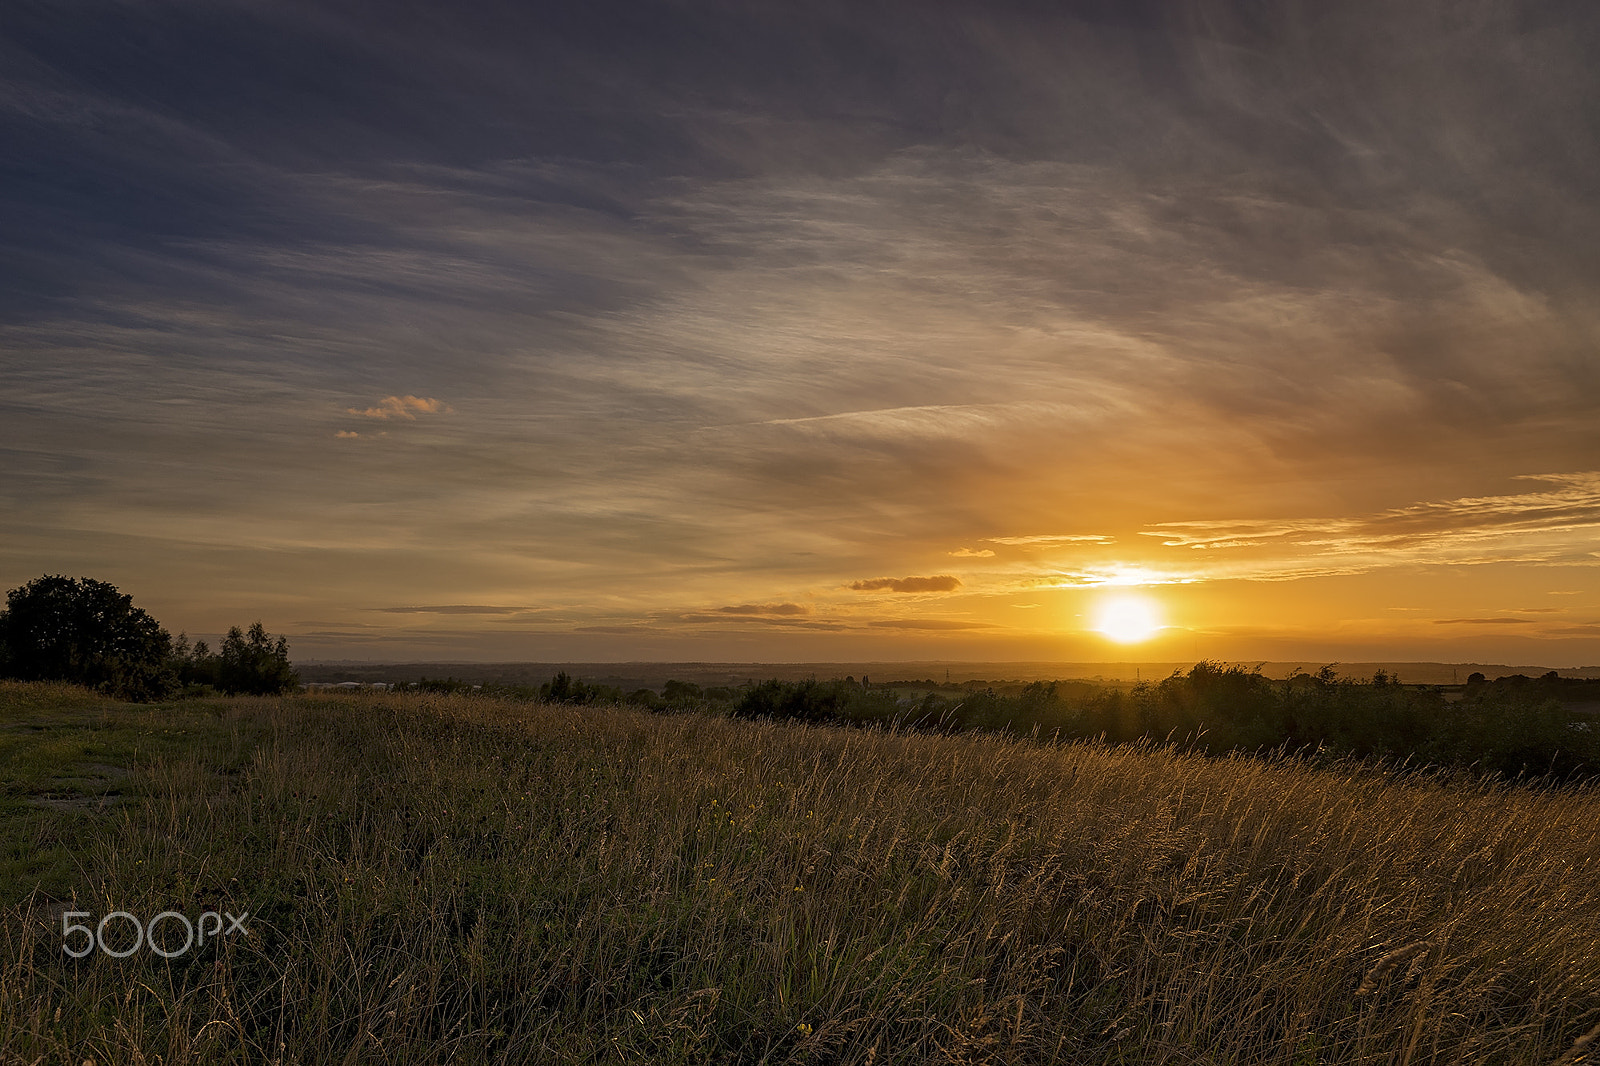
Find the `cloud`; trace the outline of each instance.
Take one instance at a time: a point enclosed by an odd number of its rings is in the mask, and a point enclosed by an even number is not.
[[[1195,573],[1179,570],[1112,565],[1101,567],[1056,571],[1047,577],[1023,581],[1021,588],[1065,588],[1136,587],[1190,583],[1200,579]]]
[[[1072,543],[1103,544],[1113,543],[1113,538],[1105,535],[1083,534],[1064,534],[1060,535],[1039,535],[983,538],[988,542],[1011,546],[1055,545]]]
[[[416,605],[373,608],[368,609],[379,612],[390,613],[442,614],[453,615],[483,614],[488,615],[510,614],[541,610],[536,607],[517,607],[482,605]]]
[[[744,616],[797,616],[811,614],[811,607],[787,602],[783,603],[751,604],[721,607],[714,609],[719,613]]]
[[[1530,619],[1495,617],[1487,618],[1468,618],[1440,619],[1434,620],[1434,624],[1439,625],[1465,624],[1476,625],[1528,625],[1537,624],[1534,620]]]
[[[988,549],[978,550],[974,550],[963,547],[963,548],[946,553],[954,557],[971,558],[990,558],[995,556],[995,552]]]
[[[363,409],[347,408],[346,413],[376,420],[388,420],[392,419],[415,420],[419,414],[431,414],[449,411],[448,406],[438,399],[430,398],[421,398],[409,394],[403,397],[391,395],[382,400],[379,405]]]
[[[1354,518],[1267,522],[1237,521],[1160,523],[1140,535],[1161,537],[1165,546],[1211,549],[1246,547],[1282,541],[1335,551],[1405,548],[1430,544],[1458,544],[1503,538],[1522,533],[1544,534],[1574,531],[1600,526],[1600,471],[1515,476],[1515,480],[1539,481],[1558,486],[1554,489],[1518,494],[1471,497],[1421,503]]]
[[[850,624],[835,620],[816,619],[807,616],[752,614],[686,613],[673,617],[679,623],[702,625],[727,626],[736,622],[743,626],[751,625],[792,630],[809,630],[835,632],[852,628]]]
[[[874,628],[883,628],[916,630],[947,631],[994,628],[990,623],[940,619],[890,619],[868,621],[867,626]]]
[[[872,591],[885,590],[898,593],[949,592],[961,587],[962,583],[957,577],[950,575],[927,576],[929,577],[881,578],[859,580],[851,583],[848,587],[858,591]]]
[[[1593,454],[1600,218],[1594,202],[1595,5],[1492,0],[1460,18],[1450,5],[1363,2],[1320,12],[1312,34],[1292,10],[1161,4],[991,5],[909,21],[895,6],[823,5],[776,15],[770,5],[651,6],[648,33],[606,14],[445,17],[420,4],[395,17],[356,6],[310,21],[281,5],[230,5],[195,33],[179,8],[113,3],[86,20],[41,4],[37,30],[11,41],[1,98],[24,166],[6,185],[0,433],[31,451],[0,463],[0,516],[39,531],[20,568],[77,544],[86,558],[127,557],[86,537],[145,535],[153,561],[181,557],[176,540],[270,550],[262,596],[300,587],[314,616],[412,596],[615,604],[618,617],[701,604],[727,630],[754,630],[807,615],[740,613],[858,573],[897,573],[966,543],[1028,560],[982,586],[1114,585],[1117,562],[1146,564],[1143,580],[1287,580],[1405,565],[1508,559],[1575,564],[1590,530],[1569,514],[1470,507],[1514,472],[1583,469]],[[367,439],[443,421],[442,395],[472,412],[470,423],[407,455],[352,444],[329,464],[325,436]],[[1443,509],[1386,513],[1405,485],[1447,485]],[[228,584],[221,561],[186,594],[198,603]],[[1139,527],[1171,543],[1143,549],[1114,560]],[[241,72],[214,56],[246,56],[252,94],[228,91]],[[308,406],[340,421],[305,431]],[[1244,515],[1261,521],[1150,524]],[[158,588],[162,564],[137,564]]]
[[[1163,546],[1201,552],[1203,561],[1176,569],[1196,580],[1232,578],[1269,581],[1360,573],[1396,565],[1508,562],[1592,566],[1594,530],[1600,527],[1600,471],[1517,476],[1513,479],[1541,482],[1554,487],[1531,492],[1430,501],[1348,518],[1166,522],[1142,531],[1140,535],[1159,538]]]
[[[1080,406],[1056,402],[1044,403],[1024,400],[1005,403],[916,405],[849,411],[818,415],[769,419],[747,425],[781,427],[803,431],[818,439],[830,440],[859,439],[904,439],[925,440],[935,438],[964,439],[1005,429],[1019,421],[1074,417],[1081,414]]]

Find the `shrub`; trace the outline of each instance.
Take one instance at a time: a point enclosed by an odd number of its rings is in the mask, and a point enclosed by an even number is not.
[[[785,683],[775,679],[762,682],[748,689],[741,698],[734,710],[735,716],[751,718],[794,719],[805,721],[826,721],[838,718],[846,703],[840,684],[822,684],[812,678],[796,683]]]

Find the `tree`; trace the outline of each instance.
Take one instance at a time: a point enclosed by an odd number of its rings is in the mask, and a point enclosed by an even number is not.
[[[228,694],[277,695],[298,687],[299,677],[289,661],[287,639],[281,635],[274,640],[265,630],[261,622],[257,620],[245,633],[237,626],[230,628],[220,648],[216,685]]]
[[[171,694],[178,680],[170,659],[171,635],[113,585],[91,579],[46,575],[8,592],[6,609],[0,613],[0,675],[26,680],[59,680],[87,685],[121,698],[139,701],[161,699]]]
[[[172,657],[180,685],[184,687],[186,695],[205,693],[207,689],[216,689],[219,681],[220,657],[212,653],[206,641],[202,640],[196,641],[191,647],[186,632],[182,632],[174,643]]]

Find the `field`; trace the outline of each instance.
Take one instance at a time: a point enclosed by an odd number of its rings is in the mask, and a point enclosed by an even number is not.
[[[1600,1055],[1600,788],[1539,788],[1355,764],[1318,768],[1292,760],[1199,757],[1161,748],[903,733],[416,694],[219,699],[134,707],[61,686],[3,684],[0,696],[0,1063],[660,1063],[1579,1063]],[[144,947],[118,959],[93,942],[80,959],[65,952],[114,911],[101,940],[113,952],[133,944],[131,920],[248,913],[242,928],[165,958]],[[165,921],[166,949],[183,930]]]

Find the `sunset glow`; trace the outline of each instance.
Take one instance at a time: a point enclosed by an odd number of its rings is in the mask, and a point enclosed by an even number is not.
[[[1156,634],[1160,628],[1157,611],[1153,603],[1146,598],[1134,596],[1119,596],[1106,601],[1099,609],[1096,620],[1096,629],[1111,640],[1128,644],[1142,642]]]
[[[0,28],[7,68],[0,104],[11,166],[0,180],[0,591],[54,573],[112,581],[171,630],[207,639],[257,617],[307,659],[582,661],[1099,660],[1113,640],[1154,658],[1485,661],[1560,667],[1600,664],[1600,213],[1593,176],[1600,172],[1600,5],[1221,4],[877,5],[521,5],[348,7],[38,5]]]

